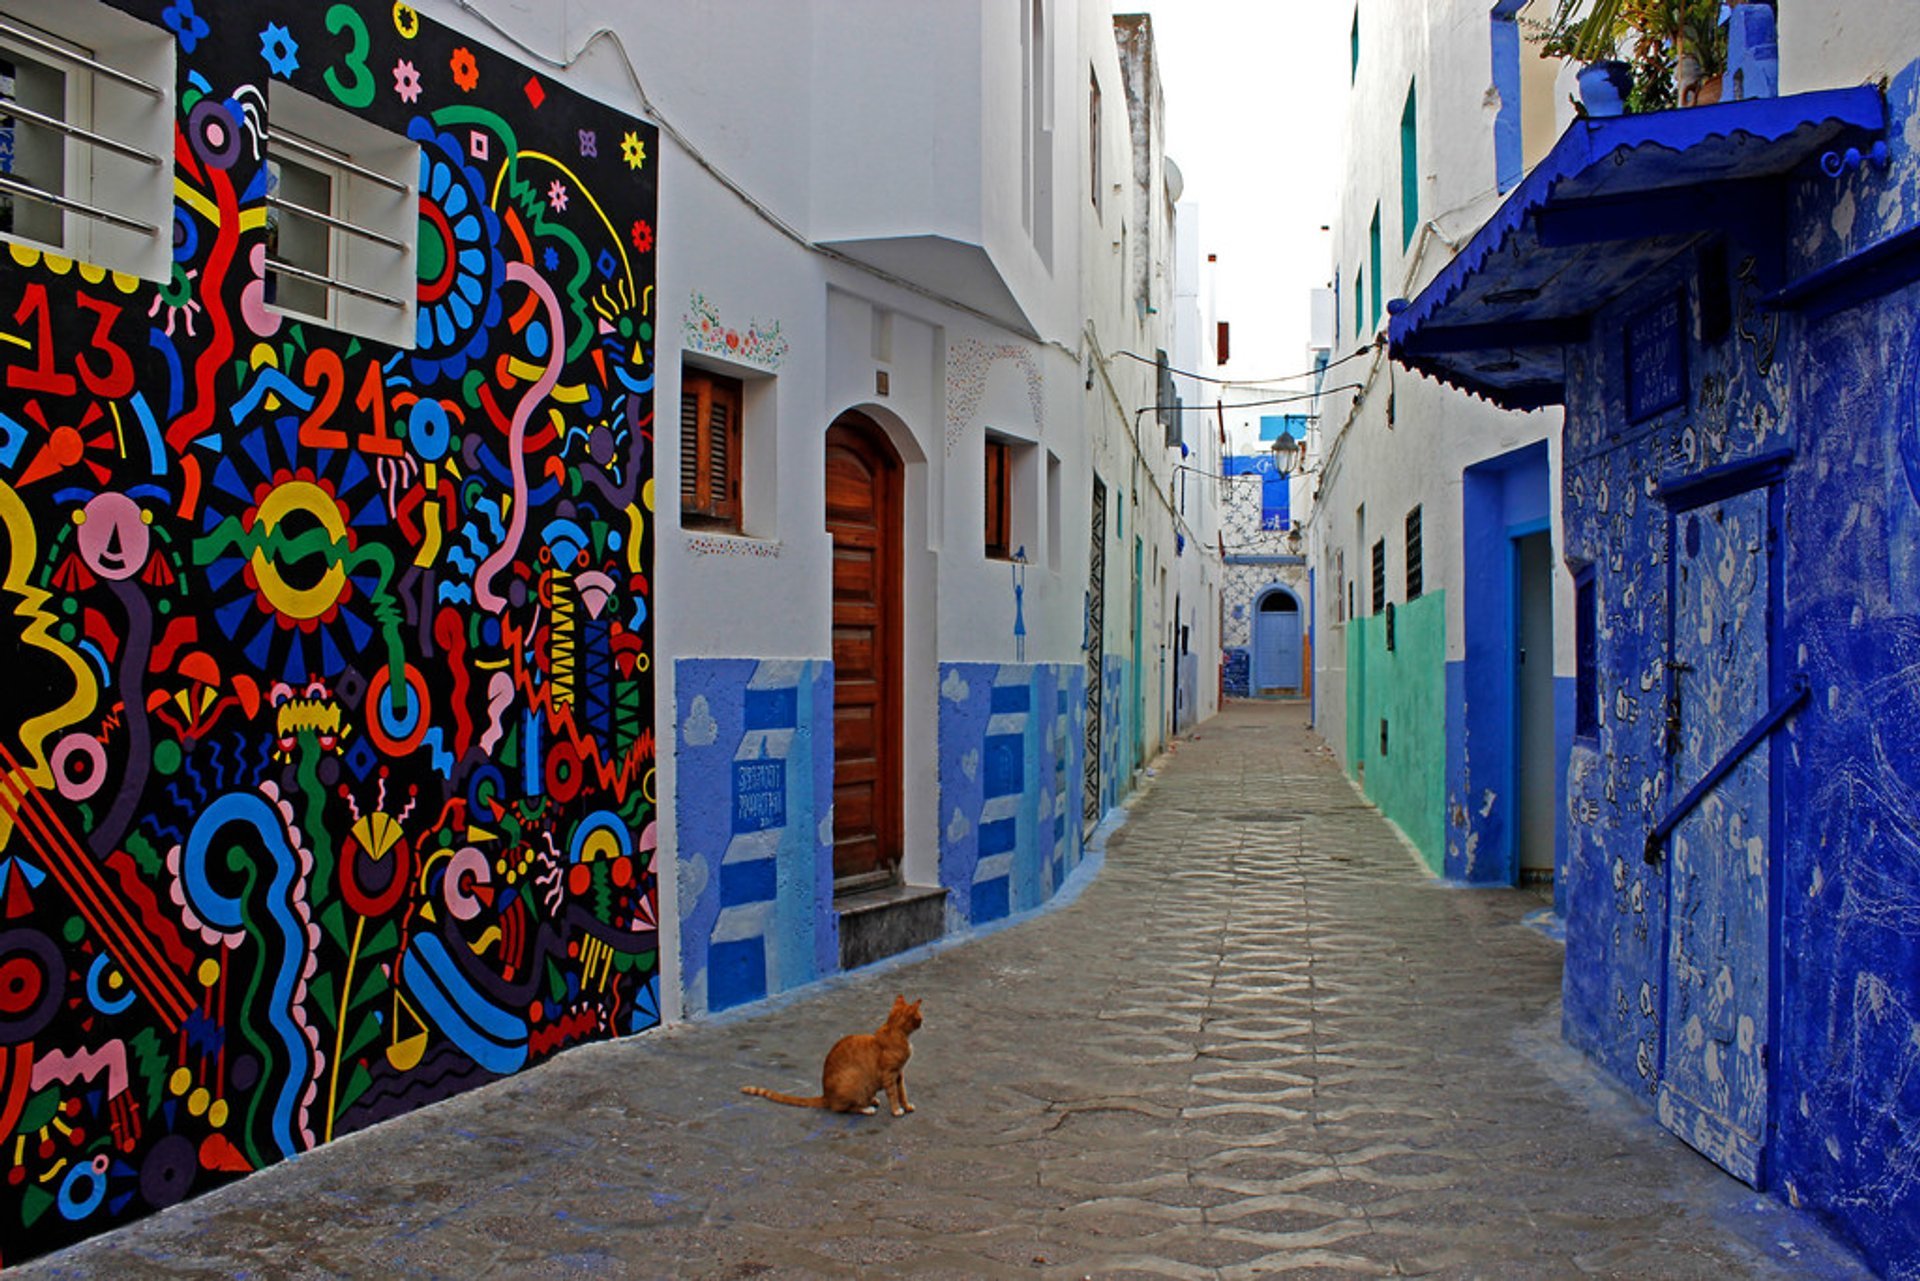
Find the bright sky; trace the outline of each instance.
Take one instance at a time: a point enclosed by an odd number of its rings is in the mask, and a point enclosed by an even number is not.
[[[1231,323],[1231,357],[1224,376],[1269,378],[1307,368],[1308,291],[1329,283],[1330,236],[1319,229],[1331,221],[1336,202],[1340,118],[1345,108],[1350,4],[1312,0],[1116,0],[1115,12],[1150,12],[1158,51],[1167,111],[1167,149],[1186,179],[1182,201],[1199,204],[1201,252],[1219,255],[1214,276],[1217,318]]]

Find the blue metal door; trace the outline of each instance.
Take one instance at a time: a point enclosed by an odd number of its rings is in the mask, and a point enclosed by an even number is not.
[[[1301,616],[1298,603],[1288,592],[1276,590],[1267,594],[1260,602],[1254,623],[1255,636],[1254,681],[1255,692],[1297,692],[1301,687],[1303,661]]]
[[[1662,1059],[1658,1112],[1663,1124],[1733,1175],[1758,1187],[1768,1122],[1771,941],[1770,867],[1772,851],[1771,746],[1763,740],[1740,760],[1671,831]],[[1674,770],[1669,797],[1683,796],[1737,747],[1748,730],[1769,714],[1769,618],[1773,590],[1770,492],[1762,487],[1675,514],[1668,732]]]

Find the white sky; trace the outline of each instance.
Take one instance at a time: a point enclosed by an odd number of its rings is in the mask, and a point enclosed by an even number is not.
[[[1307,367],[1308,291],[1330,282],[1330,236],[1319,229],[1333,218],[1338,188],[1339,123],[1346,104],[1351,3],[1318,0],[1115,0],[1115,11],[1151,13],[1166,104],[1167,150],[1186,179],[1182,201],[1199,205],[1201,254],[1218,254],[1214,280],[1217,318],[1231,324],[1229,378],[1267,377],[1296,373]]]

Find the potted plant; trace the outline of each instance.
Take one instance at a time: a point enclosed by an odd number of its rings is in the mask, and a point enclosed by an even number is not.
[[[1557,0],[1551,16],[1533,27],[1544,57],[1570,57],[1584,64],[1579,76],[1584,114],[1600,116],[1717,102],[1726,59],[1726,35],[1720,21],[1721,0]]]

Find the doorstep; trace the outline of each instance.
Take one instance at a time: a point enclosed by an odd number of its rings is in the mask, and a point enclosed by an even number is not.
[[[840,956],[842,970],[855,969],[937,940],[945,934],[947,889],[936,886],[893,885],[851,894],[835,900],[834,908],[839,918]]]

